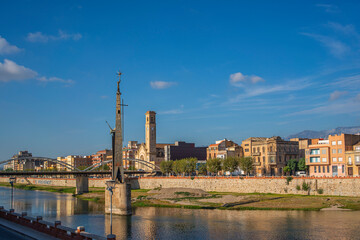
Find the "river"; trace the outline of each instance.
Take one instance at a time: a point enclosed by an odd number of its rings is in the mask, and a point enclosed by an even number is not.
[[[360,239],[360,212],[354,211],[244,211],[218,210],[201,210],[166,208],[136,208],[132,217],[114,216],[113,221],[113,232],[117,235],[117,239],[248,239]],[[14,189],[14,208],[16,212],[27,211],[29,216],[42,216],[49,221],[60,220],[63,225],[75,228],[80,225],[85,226],[86,231],[103,236],[109,233],[110,217],[103,214],[103,206],[95,203],[77,199],[68,194],[62,194],[39,191],[33,191]],[[0,205],[10,209],[10,188],[0,187]]]

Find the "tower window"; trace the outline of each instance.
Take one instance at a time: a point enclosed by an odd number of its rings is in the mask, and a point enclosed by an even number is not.
[[[118,110],[118,114],[120,114],[120,110]]]

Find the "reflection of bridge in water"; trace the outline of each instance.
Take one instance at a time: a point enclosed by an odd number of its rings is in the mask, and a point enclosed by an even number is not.
[[[109,160],[96,163],[90,166],[83,170],[76,167],[63,161],[51,158],[45,157],[19,157],[17,158],[12,158],[4,161],[0,161],[0,165],[15,161],[21,162],[24,164],[29,161],[44,161],[58,164],[66,168],[71,171],[23,171],[15,172],[17,171],[9,172],[0,172],[0,175],[22,175],[26,176],[33,175],[39,175],[37,176],[44,175],[48,176],[51,175],[89,175],[98,174],[102,175],[111,174],[111,171],[93,171],[106,164],[112,163],[112,160]],[[159,167],[154,164],[140,159],[124,158],[123,160],[127,161],[136,162],[152,170],[153,171],[147,171],[125,170],[123,174],[142,174],[155,172],[160,170]]]

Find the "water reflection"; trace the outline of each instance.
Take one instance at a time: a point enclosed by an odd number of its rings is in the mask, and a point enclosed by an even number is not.
[[[113,221],[113,232],[117,235],[117,239],[360,239],[358,231],[360,224],[360,212],[350,211],[309,212],[303,211],[244,211],[210,210],[174,209],[166,208],[136,208],[132,217],[114,216]],[[84,225],[87,231],[101,235],[109,234],[110,216],[102,214],[104,206],[74,198],[70,195],[35,191],[27,191],[15,189],[15,208],[16,212],[26,211],[33,216],[41,215],[48,220],[61,220],[64,225],[74,227]],[[0,205],[10,208],[10,188],[0,188]]]

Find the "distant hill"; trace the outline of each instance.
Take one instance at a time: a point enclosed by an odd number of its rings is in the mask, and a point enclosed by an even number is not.
[[[338,127],[334,129],[328,130],[317,131],[307,130],[288,136],[287,139],[294,138],[323,138],[327,139],[328,135],[341,134],[341,133],[350,134],[359,134],[360,132],[360,126],[357,126],[353,127]]]

